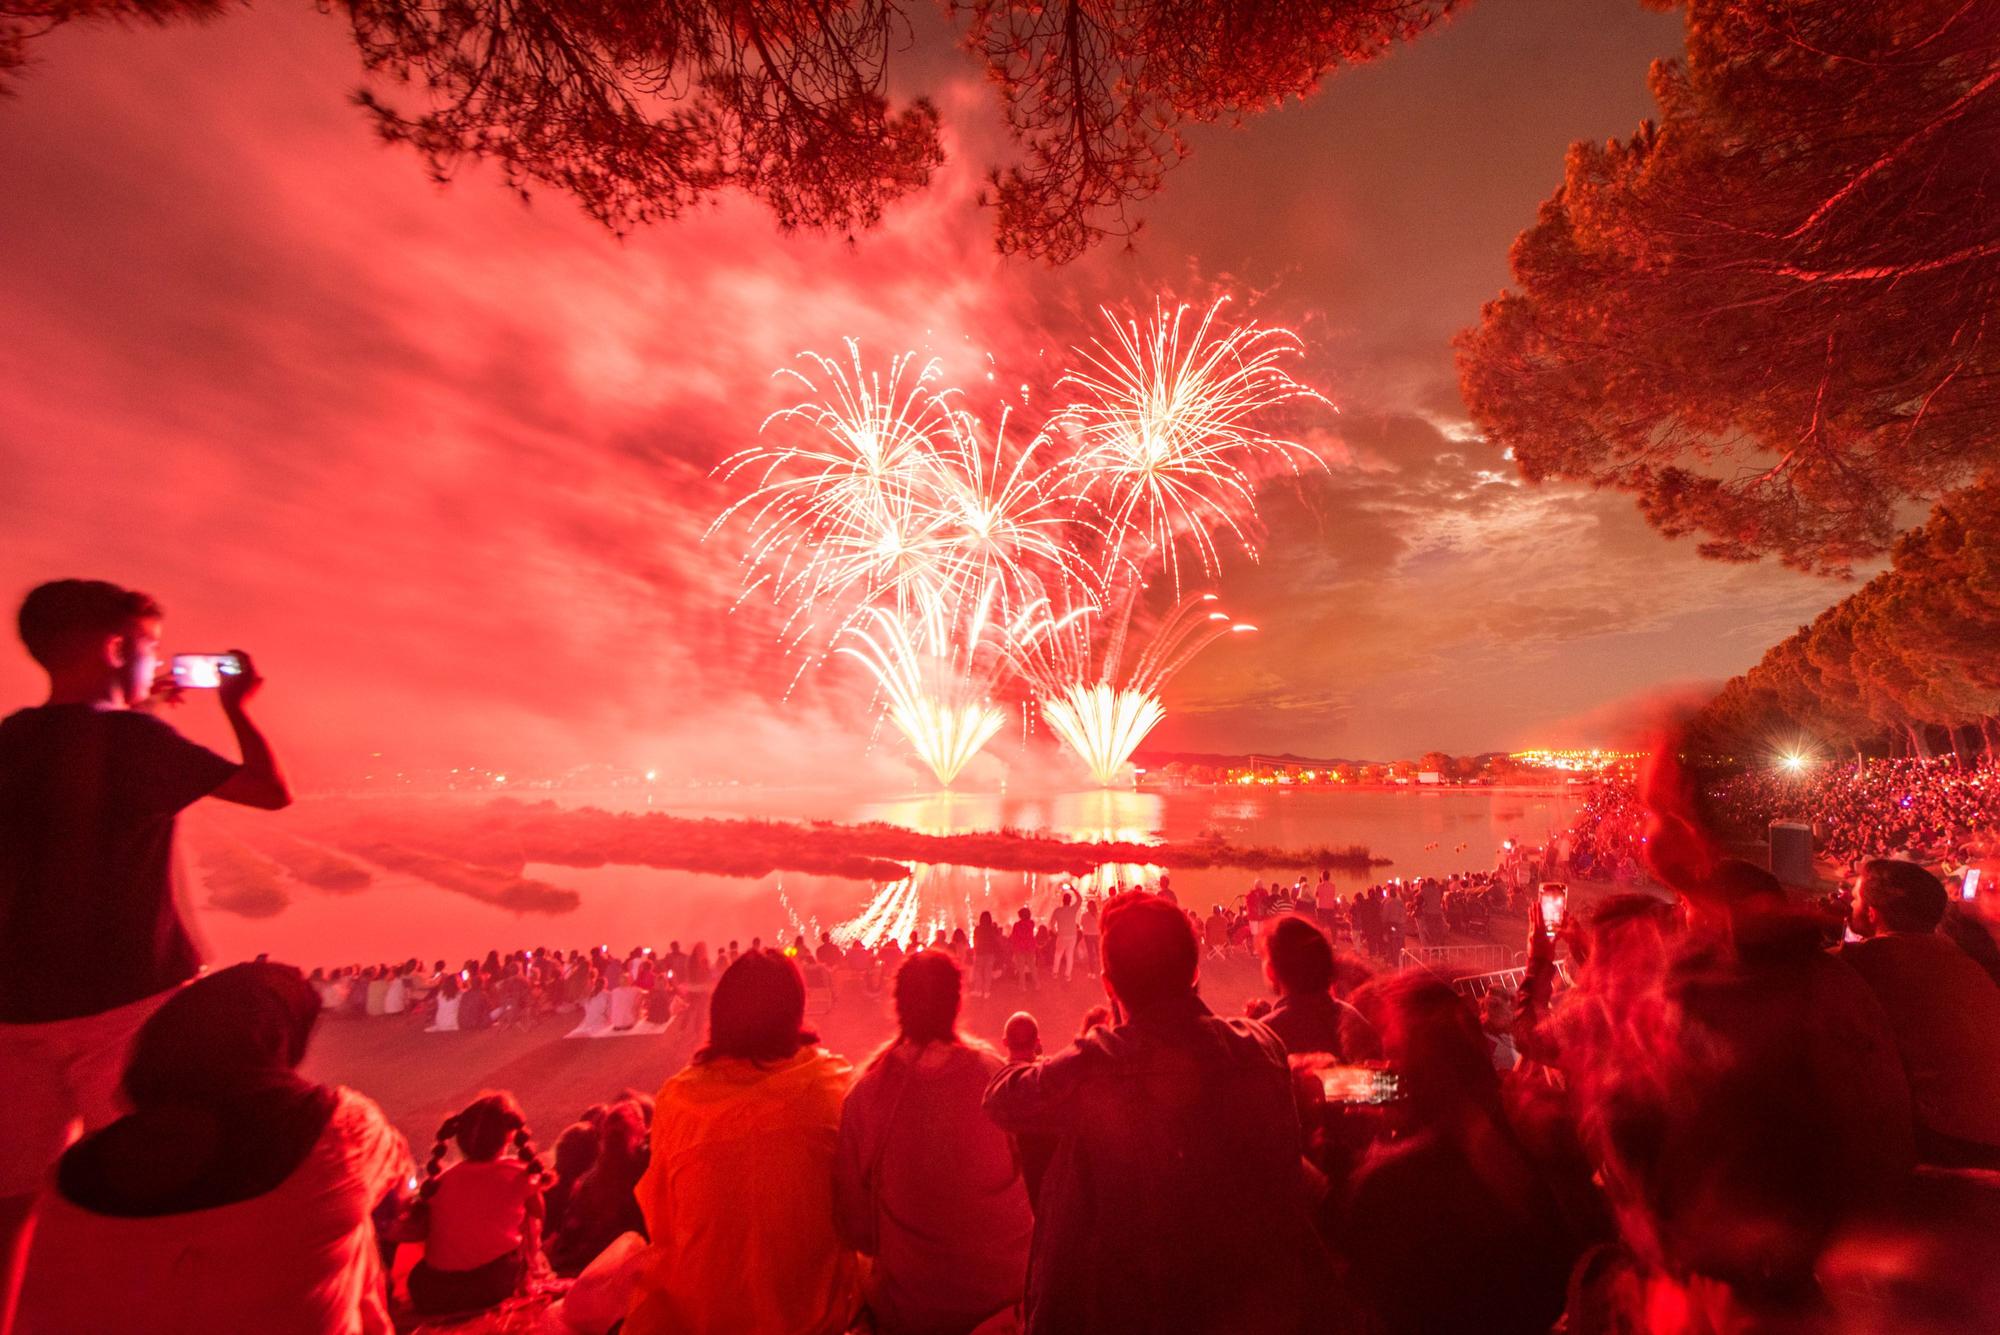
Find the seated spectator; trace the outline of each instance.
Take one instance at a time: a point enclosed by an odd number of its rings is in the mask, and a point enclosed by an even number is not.
[[[639,1023],[643,1013],[647,989],[641,984],[639,972],[627,970],[619,984],[609,991],[608,1026],[612,1032],[628,1032]]]
[[[520,1110],[510,1094],[486,1094],[440,1125],[412,1216],[425,1242],[424,1257],[408,1275],[410,1299],[419,1312],[431,1315],[485,1310],[525,1290],[532,1277],[531,1259],[539,1254],[543,1171]],[[463,1157],[448,1169],[442,1166],[452,1141]]]
[[[1872,860],[1863,865],[1851,925],[1865,940],[1846,945],[1839,954],[1861,975],[1885,1011],[1911,1085],[1920,1157],[1938,1164],[2000,1166],[2000,990],[1973,959],[1938,930],[1948,906],[1944,886],[1924,868],[1898,860]]]
[[[491,998],[487,986],[487,979],[475,970],[466,982],[461,994],[459,1012],[459,1029],[467,1031],[477,1031],[489,1027],[492,1021]]]
[[[1335,1228],[1339,1253],[1357,1298],[1383,1330],[1423,1335],[1478,1331],[1486,1335],[1542,1335],[1563,1311],[1568,1273],[1580,1249],[1568,1235],[1555,1195],[1521,1145],[1503,1110],[1498,1079],[1477,1019],[1448,984],[1429,974],[1413,973],[1387,981],[1377,992],[1384,1054],[1399,1077],[1403,1135],[1375,1146],[1356,1174]]]
[[[553,1254],[554,1240],[563,1230],[567,1204],[579,1181],[595,1165],[599,1152],[601,1135],[599,1126],[579,1120],[565,1128],[556,1141],[553,1152],[554,1178],[544,1189],[545,1218],[544,1233]]]
[[[906,962],[894,981],[899,1036],[877,1054],[855,1083],[843,1110],[835,1180],[835,1208],[843,1242],[873,1259],[866,1301],[881,1335],[960,1335],[1019,1303],[1034,1225],[1028,1199],[1009,1139],[985,1114],[981,1105],[986,1086],[1005,1064],[994,1051],[967,1041],[957,1032],[962,971],[949,955],[926,953]]]
[[[605,1032],[611,1027],[612,990],[607,986],[603,974],[592,971],[588,992],[584,999],[579,1023],[565,1036],[572,1037],[586,1037]]]
[[[439,988],[434,1016],[428,1028],[429,1032],[457,1032],[460,1028],[462,997],[459,974],[449,973],[444,976]]]
[[[638,1283],[623,1335],[704,1335],[708,1332],[756,1331],[763,1335],[836,1335],[847,1330],[859,1307],[860,1264],[834,1231],[832,1184],[841,1108],[852,1070],[846,1061],[817,1046],[817,1036],[804,1028],[805,982],[796,964],[776,950],[751,949],[729,966],[716,983],[711,1000],[708,1042],[659,1091],[650,1162],[636,1192],[654,1248]]]
[[[551,1213],[549,1260],[558,1275],[572,1277],[580,1273],[613,1241],[625,1232],[645,1233],[646,1226],[635,1193],[648,1162],[647,1127],[644,1112],[638,1103],[625,1098],[605,1109],[598,1134],[596,1157],[591,1167],[577,1180],[560,1217]]]
[[[1287,915],[1268,926],[1263,939],[1265,976],[1279,997],[1261,1021],[1278,1036],[1289,1054],[1326,1053],[1343,1060],[1375,1051],[1377,1043],[1369,1023],[1353,1006],[1334,997],[1335,957],[1330,942],[1318,927],[1301,916]]]
[[[22,1335],[80,1335],[84,1332],[145,1332],[149,1335],[208,1335],[212,1332],[288,1331],[312,1335],[387,1335],[392,1330],[371,1211],[400,1188],[411,1169],[408,1147],[370,1100],[349,1090],[315,1084],[298,1076],[320,1003],[297,970],[275,964],[242,964],[196,979],[147,1020],[135,1041],[123,1084],[132,1112],[74,1145],[62,1158],[53,1188],[45,1193],[16,1329]]]
[[[1282,1045],[1261,1024],[1215,1018],[1195,992],[1200,946],[1188,917],[1163,899],[1138,892],[1112,900],[1102,914],[1105,986],[1124,1019],[1112,1027],[1094,1029],[1064,1052],[1032,1065],[1009,1065],[986,1091],[986,1110],[1004,1130],[1056,1137],[1056,1149],[1041,1191],[1025,1306],[1029,1335],[1060,1331],[1232,1333],[1296,1331],[1308,1288],[1308,1261],[1314,1246],[1303,1208],[1302,1134]]]

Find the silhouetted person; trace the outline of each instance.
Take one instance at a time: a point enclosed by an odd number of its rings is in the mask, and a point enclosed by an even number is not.
[[[1383,1053],[1399,1076],[1401,1137],[1376,1145],[1355,1175],[1335,1232],[1356,1297],[1385,1330],[1396,1335],[1451,1335],[1472,1330],[1494,1335],[1541,1335],[1563,1311],[1567,1276],[1580,1248],[1569,1236],[1554,1193],[1516,1135],[1502,1106],[1499,1081],[1475,1015],[1447,983],[1421,971],[1385,981],[1376,991]]]
[[[981,1103],[985,1089],[1004,1064],[997,1053],[958,1034],[962,972],[951,956],[929,951],[905,962],[894,980],[899,1035],[876,1055],[854,1085],[843,1112],[835,1177],[835,1207],[843,1241],[873,1259],[867,1298],[878,1331],[886,1335],[962,1335],[1020,1301],[1033,1227],[1027,1192],[1007,1136],[985,1115]]]
[[[194,981],[155,1011],[137,1036],[123,1083],[132,1111],[71,1147],[42,1206],[34,1259],[24,1288],[18,1329],[25,1335],[126,1331],[163,1335],[277,1331],[314,1335],[386,1334],[392,1329],[372,1213],[401,1188],[412,1168],[408,1146],[371,1100],[351,1090],[316,1084],[297,1074],[319,1011],[319,1000],[296,969],[275,964],[240,964]]]
[[[1312,1243],[1303,1210],[1302,1136],[1282,1046],[1262,1025],[1215,1017],[1195,992],[1200,947],[1186,915],[1163,899],[1137,892],[1111,900],[1103,912],[1103,965],[1107,989],[1123,1018],[1114,1026],[1094,1029],[1065,1051],[1033,1065],[1009,1065],[986,1092],[986,1110],[1008,1132],[1055,1136],[1057,1148],[1041,1190],[1026,1307],[1029,1333],[1157,1331],[1241,1333],[1296,1330]]]
[[[1279,996],[1275,1004],[1260,1018],[1278,1036],[1289,1054],[1324,1053],[1339,1058],[1351,1058],[1375,1051],[1376,1041],[1367,1020],[1352,1006],[1334,997],[1335,956],[1328,938],[1315,924],[1297,915],[1287,915],[1268,926],[1263,939],[1266,977]]]
[[[5,1331],[26,1252],[34,1195],[80,1120],[87,1132],[119,1115],[115,1096],[126,1053],[141,1024],[200,967],[196,949],[179,915],[172,883],[176,816],[205,795],[264,809],[282,808],[291,798],[268,745],[248,716],[247,705],[263,682],[246,654],[216,692],[244,759],[236,764],[186,739],[147,710],[180,697],[159,666],[162,608],[147,595],[99,581],[61,580],[34,588],[18,610],[23,645],[49,676],[48,701],[0,720],[0,1091],[0,1331]]]
[[[590,1167],[577,1178],[559,1217],[551,1213],[550,1263],[559,1275],[576,1276],[614,1240],[625,1232],[645,1232],[645,1222],[634,1193],[648,1163],[647,1124],[640,1104],[623,1099],[607,1108],[599,1132],[597,1155]]]
[[[832,1175],[843,1101],[852,1074],[848,1062],[818,1046],[817,1036],[804,1027],[806,990],[799,967],[779,951],[752,948],[723,971],[711,998],[708,1042],[659,1090],[650,1159],[636,1194],[653,1244],[624,1326],[624,1335],[702,1335],[706,1332],[758,1331],[762,1335],[836,1335],[847,1330],[860,1305],[860,1264],[835,1233]]]
[[[1923,867],[1897,860],[1874,860],[1863,865],[1851,924],[1866,940],[1846,945],[1840,953],[1868,985],[1885,1010],[1911,1086],[1920,1157],[1941,1164],[2000,1166],[2000,990],[1975,961],[1938,930],[1948,906],[1944,885]]]

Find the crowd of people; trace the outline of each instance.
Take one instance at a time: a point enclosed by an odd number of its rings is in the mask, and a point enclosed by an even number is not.
[[[1811,824],[1819,851],[1850,874],[1868,857],[1892,855],[1923,864],[1951,867],[1972,864],[2000,843],[2000,758],[1948,756],[1936,758],[1873,759],[1844,763],[1811,763],[1755,768],[1728,778],[1716,787],[1723,817],[1750,833],[1758,833],[1772,820],[1796,820]]]
[[[265,960],[204,973],[181,925],[169,879],[175,813],[208,796],[268,809],[289,793],[245,706],[260,684],[247,658],[222,699],[244,758],[228,762],[133,707],[153,699],[159,608],[117,587],[68,581],[36,590],[20,613],[23,639],[51,676],[50,702],[0,721],[0,1257],[0,1335],[389,1330],[916,1335],[1097,1332],[1582,1335],[1991,1330],[2000,1280],[1975,1258],[2000,1239],[2000,984],[1967,935],[1995,957],[1991,895],[1962,900],[1913,860],[1868,857],[1847,897],[1797,904],[1762,867],[1726,856],[1672,776],[1632,796],[1661,893],[1615,891],[1557,924],[1523,884],[1578,853],[1543,850],[1531,865],[1323,899],[1299,885],[1253,886],[1241,905],[1184,906],[1168,886],[1060,901],[1047,920],[983,918],[962,934],[858,953],[831,940],[704,950],[495,953],[457,970],[416,964],[306,974]],[[629,1091],[582,1111],[543,1154],[514,1094],[488,1091],[442,1120],[421,1162],[367,1092],[309,1080],[299,1068],[326,1009],[505,1024],[546,1004],[643,1024],[663,992],[662,1023],[685,1023],[699,1043],[650,1096]],[[1456,914],[1525,908],[1519,984],[1475,988],[1392,950],[1388,929],[1449,932]],[[814,1032],[811,994],[852,960],[894,1012],[889,1040],[851,1062]],[[987,1043],[964,1029],[965,1000],[1006,985],[1023,1001],[1077,1001],[1041,979],[1095,974],[1105,1000],[1051,1032],[1024,1007]],[[1237,1016],[1212,1009],[1203,970],[1254,959],[1269,993]]]

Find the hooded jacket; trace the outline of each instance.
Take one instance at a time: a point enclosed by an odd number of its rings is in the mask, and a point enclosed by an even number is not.
[[[636,1192],[654,1246],[629,1311],[625,1335],[700,1335],[754,1331],[761,1335],[837,1335],[847,1329],[859,1307],[859,1261],[834,1234],[833,1171],[842,1105],[853,1071],[845,1059],[809,1046],[782,1062],[766,1065],[729,1057],[689,1066],[663,1084],[656,1099],[651,1159]]]

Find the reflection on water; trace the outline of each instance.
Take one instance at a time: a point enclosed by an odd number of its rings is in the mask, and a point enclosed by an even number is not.
[[[224,841],[230,853],[196,875],[192,906],[212,957],[225,962],[263,952],[309,965],[482,955],[493,947],[613,945],[773,940],[836,930],[870,941],[969,927],[983,910],[1008,923],[1022,905],[1046,914],[1065,884],[1103,895],[1115,884],[1158,883],[1157,867],[1110,865],[1082,878],[942,865],[916,865],[908,878],[885,884],[798,874],[749,879],[617,865],[587,868],[532,864],[506,879],[562,892],[559,912],[524,913],[511,896],[474,893],[437,869],[349,864],[338,879],[285,843],[282,814],[266,825],[276,842],[256,850],[255,875],[248,875],[235,840]],[[1503,839],[1539,843],[1568,823],[1576,803],[1565,794],[1494,794],[1477,791],[1257,792],[1093,790],[1053,795],[939,794],[855,805],[828,795],[743,791],[728,808],[687,813],[882,821],[937,835],[1010,828],[1074,838],[1144,843],[1219,835],[1234,842],[1294,848],[1361,844],[1392,860],[1377,876],[1432,874],[1491,867]],[[1183,903],[1195,908],[1241,899],[1258,873],[1238,868],[1175,870],[1172,881]],[[1354,889],[1371,877],[1336,869],[1335,882]],[[202,821],[188,829],[199,854]]]

